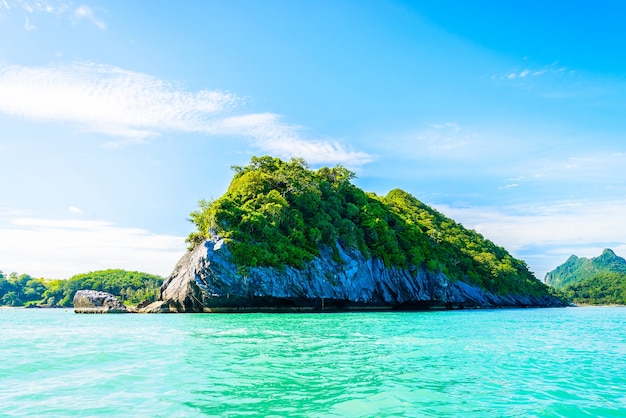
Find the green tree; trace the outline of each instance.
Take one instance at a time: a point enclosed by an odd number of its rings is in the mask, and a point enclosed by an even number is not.
[[[515,292],[537,295],[548,294],[548,288],[537,280],[524,262],[515,259],[503,249],[476,232],[467,229],[403,191],[395,188],[385,197],[365,192],[352,184],[355,174],[341,166],[312,170],[301,158],[288,161],[267,157],[252,157],[250,165],[233,167],[235,174],[226,193],[214,201],[200,200],[198,209],[190,213],[190,219],[198,229],[187,238],[192,247],[211,236],[211,231],[228,241],[235,262],[243,268],[262,266],[282,269],[288,265],[299,268],[319,254],[320,246],[329,246],[338,257],[338,244],[345,249],[359,249],[365,257],[378,258],[388,265],[412,269],[422,267],[447,274],[450,278],[473,282],[493,292],[503,294]]]
[[[154,301],[158,296],[163,277],[140,272],[117,269],[108,269],[75,275],[67,280],[57,280],[46,283],[47,288],[42,297],[42,303],[51,306],[62,306],[67,307],[72,306],[75,293],[79,290],[86,289],[104,291],[123,298],[125,303],[136,304],[146,299]]]
[[[609,272],[598,273],[582,281],[570,284],[561,289],[562,294],[567,298],[578,304],[605,305],[626,305],[626,273],[616,272]]]
[[[0,300],[1,304],[6,306],[10,306],[14,307],[23,305],[23,303],[19,298],[18,294],[14,291],[10,291],[5,294],[4,295]]]

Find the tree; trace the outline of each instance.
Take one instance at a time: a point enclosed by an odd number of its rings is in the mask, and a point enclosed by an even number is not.
[[[383,196],[365,192],[352,184],[355,174],[343,166],[323,167],[314,171],[301,159],[282,161],[276,157],[252,157],[250,165],[234,167],[235,174],[227,191],[223,196],[209,203],[203,200],[199,201],[199,208],[191,213],[190,219],[198,229],[187,238],[192,247],[209,237],[207,224],[220,236],[228,242],[236,264],[243,268],[258,267],[284,268],[288,266],[299,268],[319,254],[321,246],[328,246],[338,255],[338,244],[345,249],[359,249],[364,256],[381,259],[387,265],[414,269],[424,267],[433,272],[443,272],[451,278],[472,282],[496,293],[516,292],[537,295],[547,294],[547,288],[533,276],[525,264],[476,232],[467,229],[402,190],[396,189]]]
[[[16,292],[12,291],[10,291],[5,294],[0,301],[2,305],[15,307],[16,306],[21,306],[24,304],[23,303],[19,298]]]

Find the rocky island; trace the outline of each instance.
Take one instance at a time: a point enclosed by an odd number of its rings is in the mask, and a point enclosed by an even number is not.
[[[564,302],[550,295],[549,288],[534,277],[525,264],[475,231],[469,230],[403,191],[396,188],[383,197],[364,191],[352,184],[354,174],[342,166],[313,170],[301,159],[286,161],[270,157],[254,157],[247,167],[234,167],[235,175],[226,194],[215,201],[200,201],[199,209],[191,213],[190,219],[198,228],[188,239],[190,247],[161,286],[159,300],[139,310],[143,312],[234,312],[319,311],[501,307],[539,307],[564,306]]]
[[[75,313],[128,313],[130,312],[123,303],[121,303],[117,297],[107,292],[94,290],[79,290],[74,294],[73,303]]]

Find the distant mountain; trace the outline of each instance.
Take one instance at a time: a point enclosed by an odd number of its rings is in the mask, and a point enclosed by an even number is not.
[[[602,274],[622,274],[626,275],[626,260],[618,256],[610,249],[605,249],[600,256],[596,257],[590,259],[573,255],[563,264],[552,271],[547,273],[545,277],[545,283],[552,287],[559,289],[563,289],[568,286],[576,285]]]

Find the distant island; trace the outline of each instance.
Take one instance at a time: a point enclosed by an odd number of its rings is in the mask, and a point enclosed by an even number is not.
[[[564,302],[552,295],[549,288],[534,277],[524,262],[511,256],[506,250],[424,204],[406,192],[395,188],[384,197],[366,192],[352,184],[354,173],[341,166],[312,170],[302,158],[286,161],[267,156],[251,158],[250,165],[233,167],[235,174],[226,193],[215,201],[201,200],[198,209],[189,215],[197,230],[188,237],[189,248],[162,286],[159,301],[145,308],[143,312],[304,311],[371,309],[420,309],[481,307],[564,306]]]
[[[604,305],[626,305],[626,260],[618,256],[610,249],[605,249],[600,256],[589,259],[573,255],[564,263],[546,274],[545,282],[559,291],[566,298],[577,304]]]
[[[41,278],[34,278],[27,274],[19,274],[14,272],[7,275],[0,271],[0,305],[16,307],[24,306],[29,307],[72,307],[75,294],[78,290],[87,289],[107,292],[117,296],[124,302],[131,305],[135,305],[145,300],[154,301],[159,297],[159,289],[163,281],[162,277],[141,272],[118,269],[108,269],[75,275],[66,280],[48,280]]]

